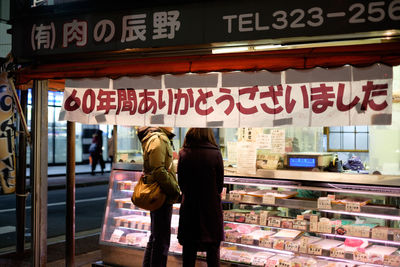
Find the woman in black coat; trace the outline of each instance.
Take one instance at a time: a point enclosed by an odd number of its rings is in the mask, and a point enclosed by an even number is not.
[[[219,251],[220,243],[224,238],[222,205],[221,200],[224,172],[222,156],[214,137],[212,130],[207,128],[190,128],[185,137],[183,148],[179,151],[178,174],[178,181],[183,195],[180,210],[180,215],[178,233],[178,239],[183,248],[183,267],[195,266],[196,257],[197,251],[206,251],[207,255],[207,262],[208,266],[219,266]]]

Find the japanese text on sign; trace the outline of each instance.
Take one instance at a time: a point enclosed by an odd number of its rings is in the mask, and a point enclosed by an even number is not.
[[[103,123],[129,125],[167,125],[179,127],[195,126],[202,127],[267,127],[278,121],[283,125],[330,126],[336,125],[333,119],[326,120],[334,114],[340,124],[357,125],[357,119],[362,118],[362,125],[372,124],[370,117],[382,114],[391,114],[391,80],[374,80],[371,81],[315,83],[307,84],[291,84],[272,86],[256,86],[241,88],[206,88],[152,89],[119,88],[115,90],[105,89],[86,89],[66,88],[64,96],[62,119],[91,124]],[[345,118],[352,117],[351,121],[343,122],[340,118],[342,112]],[[104,116],[103,120],[95,120],[88,118],[92,116]],[[187,117],[192,118],[188,123]],[[349,111],[351,116],[346,115]]]

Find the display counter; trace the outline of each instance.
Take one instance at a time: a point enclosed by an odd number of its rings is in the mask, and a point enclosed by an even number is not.
[[[223,196],[225,240],[221,245],[221,259],[223,265],[292,266],[400,266],[400,184],[398,178],[388,176],[277,170],[273,171],[262,170],[251,176],[238,175],[229,170],[225,172]],[[141,266],[144,250],[149,236],[150,222],[149,212],[135,207],[130,200],[134,186],[141,174],[141,166],[132,164],[115,164],[110,177],[108,196],[100,242],[103,260],[105,264],[124,266]],[[181,248],[176,237],[178,226],[179,204],[175,204],[173,209],[170,254],[168,266],[181,266]],[[199,260],[204,259],[203,254],[199,252]]]

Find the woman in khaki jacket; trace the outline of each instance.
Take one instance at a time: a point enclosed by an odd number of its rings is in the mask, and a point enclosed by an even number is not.
[[[144,172],[147,177],[147,183],[158,182],[162,190],[166,195],[165,203],[158,209],[150,212],[151,220],[151,234],[145,252],[143,263],[143,267],[166,266],[170,241],[170,232],[172,212],[172,204],[176,202],[180,195],[180,191],[176,179],[176,177],[172,163],[173,158],[171,141],[174,136],[172,132],[172,128],[166,127],[153,128],[151,127],[142,127],[138,129],[137,135],[142,144],[143,154],[143,168]]]

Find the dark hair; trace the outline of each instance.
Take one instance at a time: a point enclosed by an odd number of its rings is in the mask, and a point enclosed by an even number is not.
[[[205,143],[207,142],[212,144],[218,147],[212,129],[208,128],[190,128],[186,134],[183,146],[190,146],[197,143]]]

